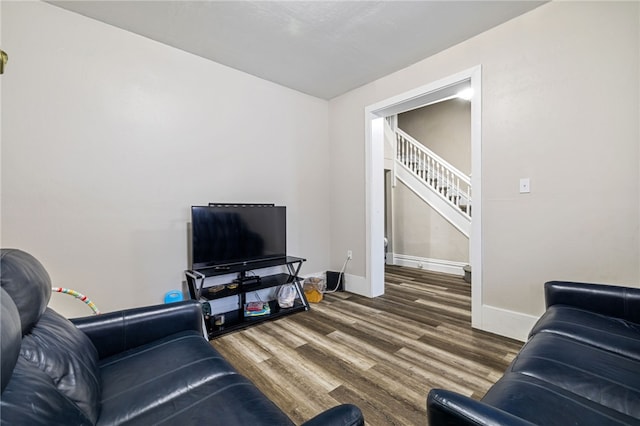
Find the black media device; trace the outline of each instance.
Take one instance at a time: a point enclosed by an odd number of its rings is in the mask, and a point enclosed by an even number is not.
[[[339,272],[327,271],[326,274],[326,285],[328,291],[344,291],[344,274]]]
[[[200,269],[213,268],[222,271],[228,270],[237,265],[245,265],[250,267],[252,262],[282,258],[286,258],[286,207],[263,204],[220,204],[212,203],[208,206],[191,206],[192,232],[192,269]]]

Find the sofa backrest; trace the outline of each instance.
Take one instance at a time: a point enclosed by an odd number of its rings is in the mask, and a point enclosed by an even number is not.
[[[0,265],[2,333],[2,394],[0,399],[2,418],[12,425],[12,418],[20,424],[95,424],[99,415],[101,385],[98,367],[98,353],[88,337],[66,319],[47,307],[51,293],[51,282],[43,266],[32,256],[19,250],[3,249],[0,253]]]
[[[544,284],[546,307],[548,308],[553,305],[566,305],[611,317],[625,320],[640,325],[640,288],[619,286],[607,284],[587,283],[564,281],[549,281]]]
[[[1,249],[0,254],[0,276],[1,286],[9,295],[17,307],[19,313],[23,335],[29,332],[45,310],[49,302],[51,294],[51,283],[50,278],[44,267],[32,256],[22,251],[13,249]]]

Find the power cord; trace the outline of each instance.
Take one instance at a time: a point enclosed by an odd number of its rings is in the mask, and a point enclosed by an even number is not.
[[[343,278],[347,263],[349,262],[350,258],[348,255],[347,257],[338,276],[338,281],[337,279],[336,287],[332,290],[326,290],[323,292],[324,294],[337,292],[340,287],[341,281]]]

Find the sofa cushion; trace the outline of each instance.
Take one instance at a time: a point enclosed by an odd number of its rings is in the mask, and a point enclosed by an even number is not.
[[[100,366],[103,387],[102,394],[102,411],[98,425],[143,424],[247,424],[292,425],[291,421],[248,380],[237,373],[231,365],[196,331],[185,331],[102,360]]]
[[[566,336],[593,346],[640,361],[640,325],[627,321],[564,305],[554,305],[549,307],[531,331],[530,337],[540,333],[548,333]]]
[[[517,374],[507,374],[500,379],[489,391],[482,402],[537,425],[570,425],[593,426],[626,425],[637,424],[637,419],[579,397],[572,393],[535,378]]]
[[[71,322],[52,310],[47,308],[31,331],[23,337],[20,354],[32,367],[40,369],[49,376],[57,389],[79,407],[89,420],[93,423],[97,420],[100,409],[99,405],[101,385],[98,367],[97,351],[87,336],[70,323]]]
[[[50,376],[24,359],[19,357],[8,384],[2,393],[0,404],[0,412],[3,425],[27,425],[31,426],[70,425],[78,426],[95,424],[73,402],[57,389]]]
[[[569,424],[577,420],[579,424],[614,424],[640,418],[640,378],[637,374],[640,365],[638,361],[559,335],[548,333],[541,333],[535,335],[524,347],[512,363],[504,377],[489,390],[482,401],[538,424]]]

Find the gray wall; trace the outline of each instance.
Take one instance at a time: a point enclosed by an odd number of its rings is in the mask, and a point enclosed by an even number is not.
[[[471,174],[471,117],[470,102],[460,99],[452,99],[403,113],[398,115],[398,127],[420,142],[441,157],[467,175]]]
[[[423,258],[468,263],[469,259],[469,240],[406,186],[401,182],[399,182],[393,190],[393,253]]]
[[[481,64],[482,68],[482,148],[483,276],[482,303],[483,315],[536,316],[544,312],[543,282],[552,279],[599,281],[637,286],[640,279],[639,145],[640,121],[639,53],[640,49],[640,5],[636,2],[551,2],[413,65],[330,101],[331,189],[331,262],[339,267],[343,252],[350,247],[354,249],[354,261],[349,265],[353,274],[365,275],[365,259],[356,259],[356,250],[365,251],[365,127],[363,111],[366,107]],[[531,194],[519,194],[518,184],[521,177],[531,177]]]

